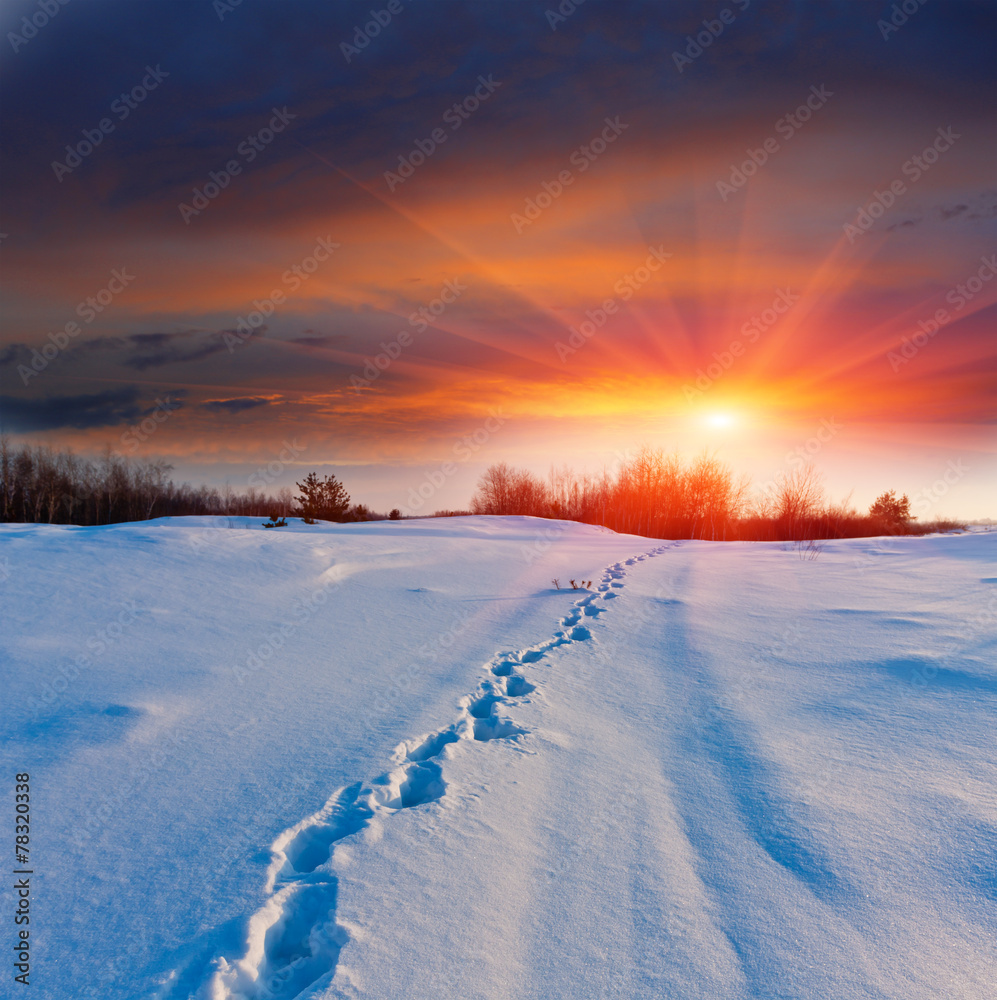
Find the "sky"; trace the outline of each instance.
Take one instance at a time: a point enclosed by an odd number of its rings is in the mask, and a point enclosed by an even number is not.
[[[997,516],[995,320],[997,316],[997,4],[837,2],[580,3],[329,2],[9,0],[0,9],[0,288],[0,429],[14,441],[172,463],[176,479],[275,491],[314,470],[337,474],[357,502],[420,513],[467,506],[477,478],[490,463],[610,473],[643,444],[687,456],[714,453],[761,488],[808,460],[823,472],[829,494],[863,509],[887,488],[908,494],[920,518]]]

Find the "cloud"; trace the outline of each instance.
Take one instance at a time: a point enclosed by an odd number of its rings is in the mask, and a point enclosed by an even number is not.
[[[13,343],[4,348],[0,353],[0,366],[30,363],[31,357],[31,348],[26,343]]]
[[[116,361],[124,367],[139,371],[175,364],[185,364],[200,361],[227,350],[223,334],[236,331],[222,331],[213,332],[142,333],[118,337],[99,337],[81,341],[62,354],[65,359],[95,354],[122,354]],[[30,364],[34,348],[27,343],[17,342],[9,345],[0,352],[0,365]],[[257,331],[262,335],[266,330],[265,324]]]
[[[964,201],[953,204],[937,204],[933,210],[943,223],[951,220],[968,221],[973,221],[993,218],[997,213],[997,195],[991,191],[984,191],[979,193],[969,194]],[[925,217],[921,216],[916,218],[904,220],[887,227],[888,232],[899,228],[919,225],[925,221]]]
[[[349,340],[349,336],[342,334],[336,335],[322,335],[304,336],[290,339],[288,342],[301,346],[312,348],[331,348]]]
[[[158,404],[146,406],[141,403],[139,389],[135,386],[86,394],[53,396],[37,399],[6,397],[4,401],[5,422],[10,430],[20,432],[43,431],[64,428],[72,428],[82,430],[132,423],[152,413]],[[170,393],[173,410],[182,407],[186,390],[178,390]]]
[[[959,216],[961,214],[968,211],[969,206],[965,204],[958,204],[951,208],[947,208],[943,206],[938,209],[943,220]]]
[[[223,337],[224,331],[205,334],[199,331],[171,333],[152,333],[134,334],[123,337],[109,337],[97,338],[81,343],[78,348],[86,352],[123,351],[127,355],[120,361],[123,366],[142,371],[149,368],[200,361],[226,349]]]
[[[201,404],[201,408],[214,413],[228,413],[233,414],[271,404],[272,400],[265,397],[239,397],[227,399],[209,400]]]

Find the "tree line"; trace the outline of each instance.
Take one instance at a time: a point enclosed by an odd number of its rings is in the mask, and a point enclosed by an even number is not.
[[[387,518],[363,504],[354,504],[334,476],[319,481],[313,472],[299,487],[302,491],[298,497],[288,486],[273,494],[251,487],[244,492],[174,482],[169,475],[173,467],[165,462],[135,461],[107,448],[99,459],[90,460],[66,451],[57,451],[41,446],[12,447],[7,439],[0,439],[0,521],[92,525],[143,520],[165,516],[206,515],[269,517],[274,518],[295,515],[341,521],[361,521]]]
[[[659,538],[727,540],[796,540],[870,536],[885,534],[918,534],[961,527],[960,523],[946,520],[915,525],[906,495],[898,499],[893,490],[881,495],[864,515],[849,506],[847,500],[837,504],[828,501],[819,473],[812,464],[791,469],[764,492],[752,493],[748,476],[735,477],[729,466],[706,454],[688,463],[677,455],[647,448],[621,462],[616,474],[580,475],[568,468],[552,469],[547,477],[501,463],[491,466],[481,477],[472,500],[472,512],[479,514],[523,515],[571,520],[605,526],[615,531]]]
[[[526,515],[598,524],[619,532],[662,538],[694,538],[716,540],[794,540],[920,533],[958,528],[962,524],[952,521],[914,522],[907,497],[886,491],[865,514],[828,500],[818,472],[812,465],[797,467],[761,493],[752,491],[748,476],[735,477],[729,466],[706,454],[688,463],[678,456],[646,448],[622,461],[614,474],[580,475],[568,468],[552,469],[546,477],[502,463],[490,466],[478,482],[469,511],[437,511],[437,517],[470,514]],[[359,521],[400,518],[398,509],[384,515],[353,501],[338,478],[311,473],[297,485],[299,493],[286,486],[273,494],[251,487],[244,492],[173,482],[169,463],[128,459],[108,448],[94,460],[40,446],[11,447],[6,438],[0,438],[0,521],[92,525],[143,520],[165,516],[210,515],[282,518],[300,515],[304,520]]]

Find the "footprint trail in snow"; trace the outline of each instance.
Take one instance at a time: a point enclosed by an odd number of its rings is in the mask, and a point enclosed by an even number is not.
[[[266,902],[249,919],[244,954],[239,959],[216,958],[207,979],[193,996],[201,1000],[293,1000],[332,982],[341,949],[350,941],[347,932],[336,920],[338,882],[330,864],[336,844],[401,811],[441,800],[447,789],[440,758],[448,745],[460,741],[516,740],[529,734],[503,712],[538,689],[518,669],[542,660],[552,649],[593,639],[590,628],[624,586],[625,568],[666,551],[672,545],[662,545],[646,553],[617,563],[605,570],[596,590],[576,601],[551,638],[524,650],[498,653],[485,665],[486,677],[475,692],[460,699],[457,718],[441,730],[401,744],[394,752],[394,768],[366,784],[359,782],[335,791],[323,808],[282,833],[272,845]]]

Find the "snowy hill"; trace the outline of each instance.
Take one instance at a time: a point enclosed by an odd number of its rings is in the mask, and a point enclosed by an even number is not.
[[[812,561],[777,543],[658,542],[565,522],[483,517],[260,529],[260,519],[179,518],[101,528],[0,525],[4,774],[32,774],[32,996],[42,998],[444,998],[991,998],[997,935],[997,533],[833,541]],[[591,591],[572,592],[568,579],[592,581]]]

